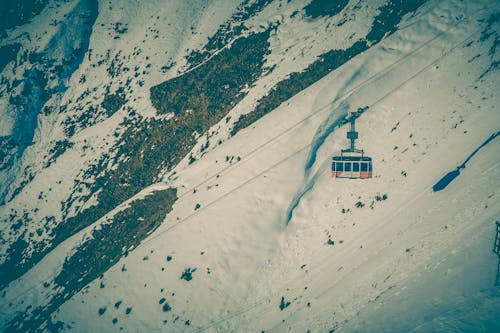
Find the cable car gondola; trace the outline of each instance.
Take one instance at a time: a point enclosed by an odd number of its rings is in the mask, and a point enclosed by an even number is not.
[[[341,150],[341,156],[333,156],[332,161],[332,177],[337,178],[364,179],[372,178],[373,167],[372,166],[372,158],[364,155],[364,151],[355,148],[355,141],[358,137],[358,132],[355,131],[355,116],[351,113],[350,120],[350,130],[347,134],[347,137],[350,141],[350,148]]]

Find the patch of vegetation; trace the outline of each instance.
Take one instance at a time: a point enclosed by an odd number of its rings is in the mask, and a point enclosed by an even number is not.
[[[259,0],[255,1],[245,0],[237,9],[230,19],[220,26],[214,35],[210,37],[207,43],[201,51],[195,50],[190,53],[186,58],[191,65],[191,68],[205,61],[218,51],[235,39],[248,29],[243,24],[244,21],[260,12],[267,5],[273,1],[271,0]]]
[[[127,101],[124,90],[122,89],[117,90],[114,94],[109,94],[109,87],[108,87],[104,98],[101,104],[102,110],[88,102],[85,105],[79,104],[73,108],[75,112],[68,116],[62,123],[65,133],[68,137],[72,137],[77,131],[92,126],[102,119],[105,119],[111,116],[123,106]],[[77,103],[82,101],[91,94],[96,92],[98,88],[94,88],[91,90],[88,89],[77,98]]]
[[[373,44],[377,43],[385,37],[392,34],[397,30],[397,26],[405,15],[415,11],[424,4],[428,0],[415,0],[411,1],[399,0],[390,0],[379,9],[379,14],[375,18],[370,31],[366,36],[366,40]]]
[[[212,58],[205,64],[181,76],[177,77],[151,88],[151,98],[153,106],[157,109],[159,114],[174,113],[175,116],[183,117],[175,121],[183,121],[186,113],[196,114],[197,123],[192,130],[202,129],[197,132],[202,133],[211,126],[223,119],[230,109],[246,95],[241,90],[255,81],[261,74],[265,55],[269,53],[269,45],[268,41],[270,30],[267,31],[240,38],[233,42],[230,48],[225,49]]]
[[[11,245],[7,250],[6,254],[7,260],[2,264],[2,268],[0,271],[0,289],[2,289],[11,281],[18,277],[14,274],[15,270],[16,263],[22,262],[24,256],[22,255],[28,250],[29,244],[21,237],[14,241]]]
[[[8,201],[12,201],[15,197],[21,193],[21,192],[25,187],[27,185],[34,179],[35,175],[31,170],[32,170],[30,166],[27,166],[23,171],[23,173],[21,177],[20,177],[22,180],[12,193],[8,199]],[[0,284],[1,286],[1,281]]]
[[[139,199],[132,202],[129,207],[117,213],[110,223],[103,224],[100,230],[93,230],[92,239],[82,244],[72,256],[65,261],[62,271],[55,279],[55,283],[68,289],[74,286],[83,286],[102,274],[119,260],[122,256],[127,254],[129,249],[136,247],[142,240],[159,226],[172,207],[177,198],[175,189],[168,189],[154,192],[143,199]]]
[[[23,85],[23,90],[17,95],[11,94],[10,103],[18,108],[19,112],[23,114],[22,123],[15,126],[22,126],[23,131],[17,131],[14,140],[18,146],[17,151],[17,156],[21,156],[25,148],[32,144],[33,137],[36,126],[37,115],[42,112],[51,112],[52,108],[47,108],[43,111],[43,106],[48,99],[55,94],[62,94],[66,89],[66,81],[78,66],[83,58],[88,46],[88,41],[93,23],[97,15],[97,1],[90,0],[85,3],[87,8],[73,13],[82,15],[81,26],[77,27],[79,35],[75,35],[81,43],[75,44],[73,49],[63,57],[59,54],[45,57],[43,53],[25,53],[20,58],[26,57],[23,61],[29,61],[32,65],[22,74],[22,78],[18,83]],[[23,233],[18,237],[30,242],[29,249],[12,244],[7,252],[11,254],[4,257],[4,261],[0,266],[0,271],[9,273],[0,275],[0,287],[4,286],[24,273],[43,257],[51,249],[56,246],[59,242],[46,244],[46,240],[36,241],[31,238],[28,233]],[[22,180],[9,198],[11,200],[16,197],[33,178],[33,174],[28,167],[23,170]],[[57,33],[50,43],[57,43]],[[66,106],[60,106],[61,113]],[[16,256],[23,260],[14,260]],[[28,0],[27,4],[32,3]],[[37,1],[41,3],[45,1]]]
[[[491,46],[488,52],[488,55],[490,59],[490,63],[488,67],[481,73],[478,79],[481,80],[487,75],[497,70],[500,66],[500,61],[497,57],[496,49],[500,44],[500,39],[497,31],[494,27],[497,22],[500,21],[500,12],[498,12],[490,15],[487,21],[487,26],[481,33],[479,41],[484,42],[491,38],[492,42]]]
[[[122,34],[126,33],[128,30],[128,24],[124,24],[120,22],[117,22],[113,24],[113,28],[116,35],[115,35],[114,39],[119,39],[119,35]]]
[[[192,280],[192,275],[196,270],[196,268],[186,268],[181,275],[180,279],[182,279],[188,281]]]
[[[0,72],[2,72],[6,65],[10,62],[16,59],[16,57],[21,46],[21,44],[17,43],[13,43],[15,44],[3,45],[5,46],[0,46]]]
[[[233,136],[242,129],[249,126],[276,108],[282,103],[331,72],[341,66],[354,57],[368,49],[371,46],[379,42],[384,36],[388,36],[397,30],[397,25],[401,20],[403,16],[418,9],[426,0],[407,1],[399,0],[391,0],[386,4],[379,8],[380,13],[375,18],[370,31],[365,40],[359,40],[350,47],[344,50],[331,50],[323,54],[303,71],[291,73],[288,79],[281,81],[273,87],[269,93],[258,101],[256,107],[252,112],[243,115],[236,121],[231,133]]]
[[[91,282],[103,274],[131,249],[139,245],[141,240],[154,231],[162,222],[165,217],[171,210],[173,204],[177,198],[175,189],[169,189],[157,191],[141,199],[131,202],[129,207],[117,213],[111,221],[102,225],[100,229],[93,229],[92,238],[78,246],[74,254],[66,258],[61,271],[54,281],[55,285],[54,289],[60,290],[47,304],[40,307],[20,314],[9,324],[7,331],[37,332],[39,328],[50,316],[56,309]],[[105,313],[106,307],[99,309],[100,316]],[[127,308],[126,312],[130,313],[131,308]]]
[[[291,305],[291,302],[289,301],[285,301],[284,297],[282,297],[280,302],[279,307],[280,311],[282,311],[290,305]]]
[[[8,168],[12,165],[14,156],[17,149],[17,145],[15,141],[12,136],[8,135],[10,136],[0,136],[0,171],[1,171]]]
[[[109,75],[112,79],[116,78],[121,73],[128,70],[126,66],[125,67],[121,57],[122,53],[121,51],[118,51],[115,55],[111,60],[111,61],[108,60],[109,64],[107,68],[106,69]],[[110,60],[110,55],[109,50],[107,54],[106,53],[106,58]]]
[[[50,156],[47,162],[47,167],[48,167],[61,155],[69,148],[72,148],[74,145],[74,143],[65,139],[64,140],[60,140],[56,141],[54,145],[49,151]]]
[[[163,312],[168,312],[172,310],[171,306],[166,302],[164,302],[162,308]]]
[[[7,257],[0,270],[8,267],[9,275],[0,276],[0,285],[4,285],[17,278],[32,267],[52,249],[66,239],[102,217],[108,212],[146,187],[159,180],[159,175],[162,170],[171,170],[186,156],[196,143],[196,133],[203,133],[226,116],[233,106],[245,96],[241,90],[251,84],[261,75],[265,55],[269,52],[269,29],[267,31],[240,38],[233,43],[231,47],[222,51],[201,66],[180,77],[165,82],[151,89],[152,102],[160,114],[174,112],[174,117],[167,119],[144,119],[137,115],[133,118],[129,118],[121,124],[125,129],[112,157],[106,153],[97,164],[90,167],[83,175],[83,179],[96,179],[92,182],[75,182],[75,190],[68,200],[64,202],[62,208],[64,221],[51,230],[51,244],[34,243],[30,244],[36,251],[28,251],[11,248],[10,252],[19,254]],[[67,128],[69,137],[74,134],[75,128],[83,123],[91,122],[97,112],[92,106],[78,118],[68,118]],[[86,201],[95,193],[97,193],[97,204],[79,212],[74,216],[65,218],[75,200]],[[24,259],[13,261],[14,257]],[[110,165],[117,166],[110,169]]]
[[[358,41],[346,50],[332,50],[324,54],[317,60],[307,67],[305,71],[291,73],[288,79],[281,81],[271,89],[269,93],[258,101],[255,110],[247,114],[242,115],[236,122],[231,132],[233,136],[242,129],[248,127],[259,119],[279,106],[283,102],[303,90],[329,73],[342,65],[358,54],[364,51],[368,48],[365,41]]]
[[[334,16],[341,12],[346,6],[349,2],[349,0],[313,0],[304,8],[306,16],[308,16],[312,18],[316,18],[322,16]]]
[[[111,116],[119,110],[127,101],[127,100],[124,95],[123,92],[117,92],[114,94],[106,94],[101,105],[106,111],[107,116]]]
[[[81,199],[78,195],[86,186],[90,193],[100,192],[97,196],[98,204],[79,212],[74,216],[67,218],[52,229],[50,234],[53,238],[49,245],[31,244],[37,251],[27,251],[26,247],[20,248],[13,244],[10,249],[6,261],[0,266],[0,270],[10,272],[5,275],[0,275],[0,286],[6,284],[22,275],[52,249],[67,238],[91,224],[103,216],[108,212],[146,187],[157,181],[159,172],[163,168],[170,169],[180,162],[183,157],[194,145],[194,140],[191,136],[192,131],[181,124],[152,119],[143,123],[138,119],[127,124],[129,128],[124,132],[121,144],[118,148],[114,161],[107,155],[103,157],[101,161],[86,171],[84,178],[98,177],[94,183],[75,183],[75,192],[62,207],[65,215],[74,200]],[[117,163],[118,159],[126,160],[113,169],[108,167],[109,163]],[[83,200],[88,199],[91,195],[86,195]]]

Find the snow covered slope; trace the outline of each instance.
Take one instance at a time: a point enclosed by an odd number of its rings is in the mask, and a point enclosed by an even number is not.
[[[0,47],[20,44],[18,54],[2,70],[1,121],[1,216],[0,326],[3,331],[257,332],[408,332],[492,332],[500,329],[500,291],[494,284],[498,258],[491,252],[496,222],[500,217],[499,178],[498,54],[499,5],[497,1],[261,1],[110,1],[52,1],[30,22],[9,30]],[[331,179],[331,157],[347,145],[345,120],[349,111],[364,110],[358,120],[359,144],[374,160],[374,178],[367,180]],[[494,134],[494,138],[469,159],[459,175],[442,190],[434,193],[433,186]]]

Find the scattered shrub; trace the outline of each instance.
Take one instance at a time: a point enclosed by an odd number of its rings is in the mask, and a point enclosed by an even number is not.
[[[192,272],[193,274],[196,270],[196,268],[186,268],[181,275],[180,279],[184,279],[184,280],[188,281],[192,280]]]
[[[282,311],[286,308],[292,303],[288,301],[285,301],[284,297],[282,297],[280,302],[279,307],[280,311]]]
[[[162,307],[163,312],[168,312],[172,310],[171,306],[166,302],[165,302]]]

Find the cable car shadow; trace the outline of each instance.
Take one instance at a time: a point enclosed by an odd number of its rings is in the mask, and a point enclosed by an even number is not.
[[[460,169],[464,169],[469,160],[482,148],[498,136],[500,132],[498,131],[494,133],[484,142],[469,155],[465,161],[454,170],[449,172],[440,179],[432,188],[434,193],[442,190],[446,188],[454,179],[460,175]]]

